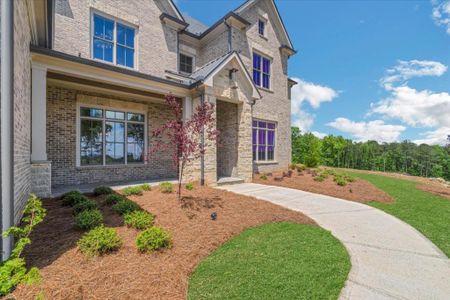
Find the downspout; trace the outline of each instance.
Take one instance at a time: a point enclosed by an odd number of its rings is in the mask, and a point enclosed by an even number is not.
[[[205,181],[204,158],[204,128],[202,128],[201,137],[201,148],[200,167],[200,173],[201,171],[200,178],[200,182],[201,186],[203,186],[205,185]],[[205,100],[204,97],[205,97],[205,93],[204,90],[200,96],[200,101],[201,105],[203,105]]]
[[[14,11],[13,0],[1,0],[1,76],[0,83],[1,87],[0,112],[1,123],[0,134],[0,142],[1,196],[1,230],[4,231],[13,225],[14,221],[14,197],[13,164],[14,158],[13,151],[14,147],[13,134],[13,105],[14,101],[13,97],[14,55],[13,49],[14,35],[14,20],[13,22]],[[2,238],[1,260],[5,260],[10,256],[12,245],[12,237],[7,238]]]

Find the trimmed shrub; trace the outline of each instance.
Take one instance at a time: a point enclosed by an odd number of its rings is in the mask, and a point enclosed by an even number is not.
[[[114,192],[110,187],[104,186],[99,186],[101,187],[97,187],[94,189],[94,193],[96,196],[108,194],[112,194]]]
[[[297,164],[296,166],[296,170],[299,172],[305,171],[306,170],[306,166],[302,164]]]
[[[351,183],[355,181],[356,179],[353,177],[349,175],[344,175],[344,177],[346,181]]]
[[[337,185],[341,186],[345,186],[347,183],[345,179],[341,176],[337,176],[334,178],[334,182],[335,181]]]
[[[108,205],[113,205],[125,199],[124,196],[117,194],[113,193],[115,194],[111,194],[106,197],[105,202]]]
[[[134,211],[141,210],[140,206],[136,203],[132,201],[127,199],[123,199],[115,204],[112,208],[118,213],[122,215],[129,213]]]
[[[151,189],[152,189],[150,184],[146,183],[145,183],[141,185],[140,186],[143,191],[151,191]]]
[[[192,191],[194,188],[194,184],[192,183],[187,183],[185,186],[186,189],[190,191]]]
[[[98,205],[97,204],[94,200],[92,200],[85,198],[86,199],[82,201],[73,206],[73,214],[76,215],[84,211],[88,210],[97,209]]]
[[[260,176],[260,179],[263,180],[267,180],[268,179],[267,175],[264,174]]]
[[[159,186],[162,193],[172,193],[173,189],[173,184],[169,182],[161,182]]]
[[[323,182],[326,178],[324,176],[320,175],[313,178],[313,180],[317,182]]]
[[[144,211],[132,211],[134,212],[126,213],[124,216],[124,222],[127,226],[135,228],[140,230],[145,229],[152,226],[154,219],[154,215],[148,212]]]
[[[109,228],[102,225],[97,227],[84,234],[81,238],[77,243],[82,253],[89,256],[101,255],[110,252],[114,251],[119,249],[122,244],[122,240],[114,228]]]
[[[81,202],[87,199],[81,192],[77,191],[66,192],[62,197],[62,201],[63,205],[68,206],[73,206],[80,202]]]
[[[92,209],[90,210],[85,210],[79,213],[75,218],[76,225],[81,229],[91,229],[96,227],[102,224],[103,220],[103,217],[101,213],[98,209]]]
[[[296,170],[296,165],[294,164],[290,164],[289,167],[290,170]]]
[[[136,241],[136,245],[139,251],[144,252],[150,252],[158,250],[162,248],[169,248],[171,245],[171,239],[170,234],[160,227],[155,226],[145,230],[137,236]]]
[[[126,196],[135,195],[143,195],[143,190],[141,186],[131,186],[124,189],[123,192]]]

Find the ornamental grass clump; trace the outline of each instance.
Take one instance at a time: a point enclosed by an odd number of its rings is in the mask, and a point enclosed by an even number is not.
[[[104,186],[99,186],[94,189],[94,194],[97,196],[101,195],[112,194],[114,192],[110,187]]]
[[[62,197],[62,201],[63,205],[68,206],[73,206],[80,202],[81,202],[87,199],[81,192],[77,191],[72,191],[65,193]]]
[[[122,240],[114,228],[109,228],[102,225],[97,227],[84,234],[78,242],[79,250],[84,254],[88,256],[93,256],[105,254],[114,251],[118,250],[122,244]]]
[[[13,236],[16,242],[9,258],[5,261],[0,263],[0,296],[6,295],[20,283],[31,284],[38,283],[41,278],[39,271],[36,267],[27,268],[25,260],[20,256],[27,245],[31,244],[31,240],[29,236],[37,224],[41,223],[46,215],[46,209],[43,208],[41,200],[34,195],[32,193],[23,211],[23,216],[21,221],[22,227],[12,226],[1,235],[5,238],[9,236]]]
[[[89,210],[97,209],[98,206],[96,201],[84,198],[86,199],[82,201],[73,206],[73,214],[76,215],[84,211]]]
[[[113,205],[121,201],[125,200],[125,197],[121,195],[117,194],[113,193],[115,194],[111,194],[106,197],[105,202],[108,205]]]
[[[136,241],[136,246],[140,252],[152,252],[164,248],[171,248],[171,238],[169,233],[162,228],[157,226],[146,229],[137,236]]]
[[[79,213],[75,218],[75,222],[78,227],[83,230],[95,228],[103,223],[103,217],[101,213],[98,209],[94,209],[90,210],[86,210]]]
[[[169,182],[164,182],[160,183],[159,187],[162,193],[172,193],[173,189],[173,184]]]
[[[124,222],[128,227],[132,227],[141,230],[151,227],[153,224],[154,219],[154,215],[148,212],[144,211],[132,211],[134,212],[126,213],[124,216]]]
[[[112,208],[118,213],[122,215],[129,213],[134,211],[141,210],[140,206],[136,203],[132,201],[127,199],[123,199],[115,204]]]

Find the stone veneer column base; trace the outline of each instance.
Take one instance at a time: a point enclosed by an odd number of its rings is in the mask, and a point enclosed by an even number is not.
[[[51,196],[51,161],[40,161],[38,162],[31,162],[31,192],[42,198],[47,198]]]

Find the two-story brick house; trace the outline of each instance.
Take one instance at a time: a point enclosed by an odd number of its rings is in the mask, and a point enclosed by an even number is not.
[[[148,157],[147,153],[152,146],[152,131],[172,117],[164,102],[165,95],[172,94],[183,102],[183,118],[188,118],[200,100],[215,103],[216,125],[220,133],[220,147],[207,148],[202,173],[200,162],[196,162],[188,169],[188,180],[198,180],[203,173],[207,183],[214,184],[221,178],[231,177],[250,182],[254,171],[269,171],[287,167],[291,159],[289,88],[296,83],[288,79],[288,58],[295,53],[285,27],[273,0],[248,0],[209,27],[190,17],[182,14],[171,0],[6,0],[2,7],[2,69],[2,79],[12,74],[13,81],[2,83],[2,162],[10,160],[13,164],[3,163],[2,168],[2,228],[19,219],[19,212],[28,194],[34,192],[43,197],[51,195],[52,188],[70,185],[95,184],[177,177],[166,152]],[[9,25],[6,20],[9,16],[13,20]]]

